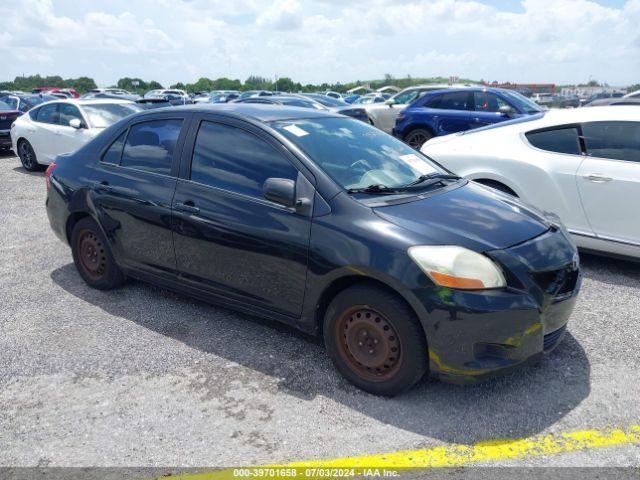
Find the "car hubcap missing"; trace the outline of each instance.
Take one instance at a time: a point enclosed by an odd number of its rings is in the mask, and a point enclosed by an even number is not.
[[[106,256],[104,247],[98,237],[91,231],[87,230],[83,230],[78,237],[78,251],[80,262],[87,275],[96,280],[101,278],[104,274],[106,270]]]
[[[400,342],[397,333],[385,316],[368,307],[355,307],[342,315],[338,323],[339,348],[341,356],[353,370],[363,377],[374,380],[385,380],[393,376],[398,368],[402,354]]]

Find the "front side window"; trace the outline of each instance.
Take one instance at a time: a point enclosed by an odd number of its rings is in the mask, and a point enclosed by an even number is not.
[[[605,121],[603,122],[592,122],[583,124],[582,129],[586,147],[587,155],[595,157],[640,162],[640,122],[622,121]]]
[[[570,127],[568,128],[559,128],[551,130],[529,132],[525,135],[532,146],[543,150],[557,153],[566,154],[581,155],[581,150],[578,131],[576,127]]]
[[[274,127],[303,151],[339,185],[346,189],[366,188],[372,185],[381,185],[393,188],[407,185],[423,175],[447,172],[426,157],[403,142],[359,120],[347,118],[326,117],[328,118],[301,119],[273,122]]]
[[[123,166],[159,174],[169,175],[171,171],[173,156],[182,125],[182,119],[162,119],[136,124],[131,127],[124,147],[121,164]]]
[[[75,105],[69,104],[61,104],[59,110],[59,124],[63,126],[70,126],[70,122],[72,119],[76,119],[80,120],[81,124],[85,123],[83,118],[78,109]]]
[[[58,123],[58,103],[51,104],[45,105],[38,110],[36,121],[41,123],[56,124]]]
[[[508,104],[501,99],[496,95],[492,93],[488,92],[474,92],[474,106],[476,111],[485,112],[498,112],[501,106],[508,106]]]
[[[200,126],[195,143],[191,168],[191,181],[258,198],[263,198],[262,187],[267,178],[283,178],[296,180],[298,171],[288,160],[271,145],[251,133],[236,127],[204,121]]]

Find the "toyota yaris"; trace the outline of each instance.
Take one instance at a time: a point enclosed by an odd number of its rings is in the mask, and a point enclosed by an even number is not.
[[[194,106],[144,112],[119,121],[75,153],[61,156],[46,170],[48,218],[55,233],[70,246],[79,275],[93,288],[108,289],[122,285],[127,277],[137,278],[208,301],[292,325],[304,331],[323,335],[328,353],[339,372],[355,385],[374,394],[392,395],[411,387],[427,372],[450,381],[472,381],[536,360],[561,342],[581,281],[576,249],[559,223],[509,197],[458,177],[400,141],[360,121],[327,112],[289,107],[230,104],[219,106]]]

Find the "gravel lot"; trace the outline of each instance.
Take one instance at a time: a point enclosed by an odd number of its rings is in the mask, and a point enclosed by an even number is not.
[[[585,282],[564,343],[539,365],[476,386],[460,387],[426,379],[411,392],[393,399],[376,398],[352,387],[339,377],[326,357],[321,342],[283,327],[176,295],[133,280],[117,291],[103,292],[88,289],[76,273],[69,249],[51,233],[44,208],[45,192],[43,173],[25,173],[16,157],[0,156],[0,397],[0,466],[228,466],[329,458],[504,438],[526,437],[539,434],[640,424],[640,264],[583,255]],[[640,445],[627,446],[506,462],[510,465],[640,465]]]

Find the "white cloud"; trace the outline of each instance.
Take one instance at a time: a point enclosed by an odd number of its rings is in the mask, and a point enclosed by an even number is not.
[[[167,83],[196,80],[199,76],[245,78],[251,74],[289,76],[301,82],[344,81],[382,77],[386,72],[398,76],[458,75],[477,79],[566,83],[594,78],[623,86],[640,80],[640,0],[628,0],[622,7],[614,8],[592,0],[522,0],[520,11],[505,11],[474,0],[393,1],[385,0],[339,2],[335,0],[243,0],[231,2],[220,0],[87,0],[79,4],[73,0],[2,0],[1,5],[0,54],[5,59],[0,80],[11,79],[14,75],[35,73],[92,76],[101,84],[111,83],[123,76],[138,76]]]

